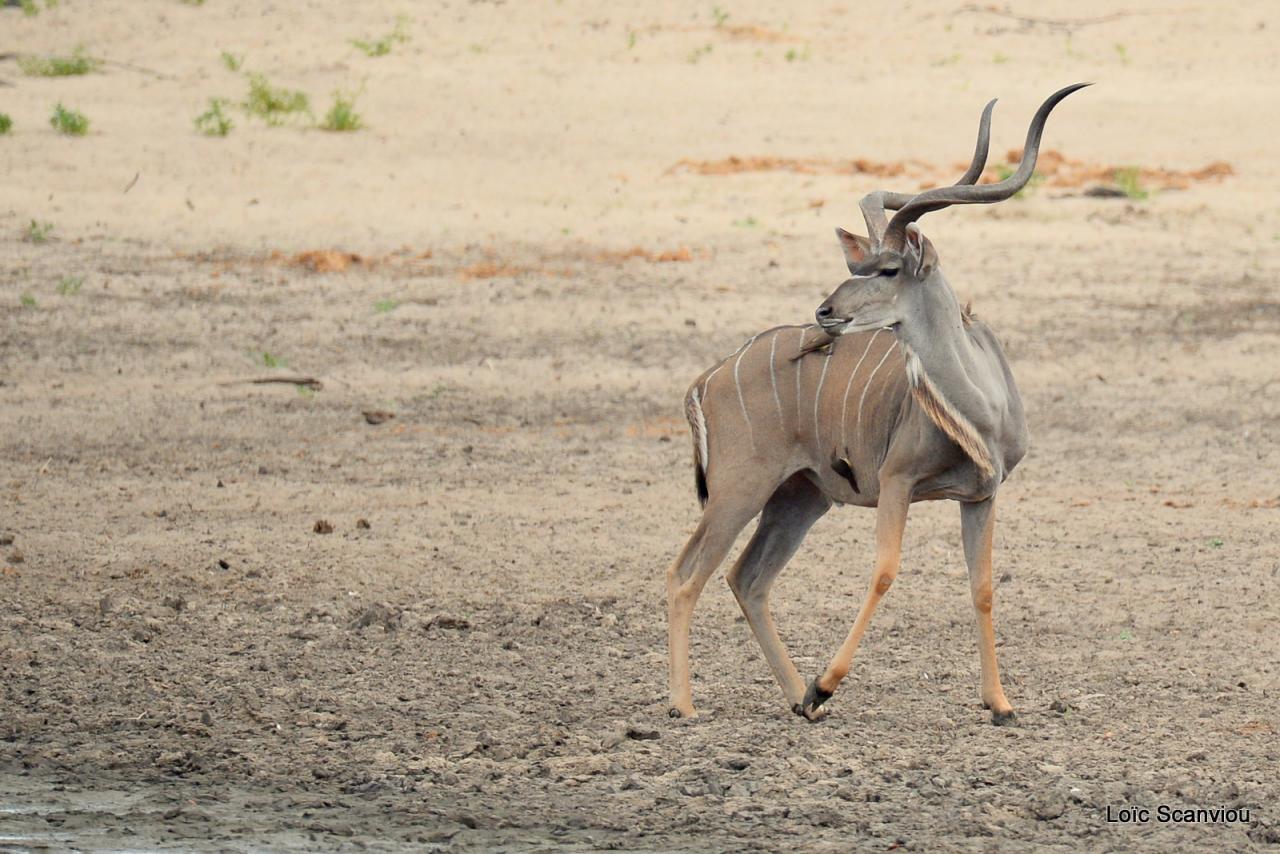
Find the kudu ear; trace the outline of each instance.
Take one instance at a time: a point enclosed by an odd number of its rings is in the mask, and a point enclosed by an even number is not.
[[[906,227],[903,253],[905,262],[915,278],[922,279],[928,276],[937,265],[938,261],[937,253],[932,244],[915,223],[911,223]]]
[[[844,253],[850,272],[870,254],[872,244],[868,238],[855,235],[837,227],[836,234]]]

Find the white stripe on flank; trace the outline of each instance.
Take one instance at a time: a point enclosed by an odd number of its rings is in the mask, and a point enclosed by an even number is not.
[[[731,359],[741,353],[743,349],[750,346],[758,335],[750,339],[730,354],[720,361],[703,382],[702,387],[702,398],[705,399],[711,378]]]
[[[796,435],[799,435],[801,424],[801,381],[802,367],[804,363],[803,359],[799,358],[800,350],[803,346],[805,334],[807,327],[803,325],[800,329],[800,336],[797,348],[797,359],[792,361],[796,368],[796,398],[797,422],[795,428]]]
[[[703,382],[702,387],[702,398],[705,399],[708,391],[710,381],[714,376],[724,365],[727,359],[720,362],[710,373]]]
[[[850,374],[843,400],[841,416],[842,440],[842,451],[847,452],[847,405],[852,383],[876,338],[882,330],[877,328],[869,340],[867,346]]]
[[[779,417],[780,423],[780,429],[784,429],[782,407],[778,391],[776,378],[775,361],[776,348],[778,333],[775,333],[772,337],[769,360],[770,372],[772,388]]]
[[[858,442],[861,444],[861,426],[863,406],[872,381],[880,368],[885,362],[894,349],[892,345],[886,349],[886,351],[880,362],[867,380],[859,403],[856,436]]]
[[[704,478],[709,468],[707,430],[706,423],[697,388],[695,387],[692,394],[696,423],[695,427],[699,444],[699,460]]]
[[[825,357],[823,362],[823,366],[815,393],[813,412],[813,418],[815,446],[820,445],[820,427],[818,421],[818,411],[819,407],[821,390],[825,380],[825,376],[829,367],[834,349],[834,342],[830,351]]]
[[[734,377],[742,413],[748,428],[749,436],[753,451],[755,450],[753,430],[747,411],[739,377],[739,367],[742,359],[750,348],[758,336],[755,336],[747,342],[745,346],[741,349],[735,362],[734,373]]]

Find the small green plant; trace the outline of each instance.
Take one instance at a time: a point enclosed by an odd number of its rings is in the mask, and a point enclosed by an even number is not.
[[[996,52],[993,57],[993,64],[1005,64],[1009,61],[1010,57],[1002,52]]]
[[[730,16],[728,12],[725,11],[718,6],[712,8],[712,16],[714,20],[716,29],[722,27],[726,22]]]
[[[22,14],[27,15],[28,18],[35,18],[40,12],[40,6],[36,6],[36,0],[18,0],[18,5],[22,7]],[[45,9],[54,9],[58,8],[58,0],[45,0]]]
[[[184,5],[195,6],[197,7],[205,5],[206,0],[180,0]]]
[[[759,224],[758,220],[753,216],[748,216],[740,220],[736,220],[732,222],[732,225],[736,227],[751,228],[757,227]]]
[[[21,71],[27,76],[48,77],[59,77],[85,75],[95,70],[99,62],[87,55],[81,45],[69,56],[49,56],[43,57],[29,56],[19,57],[18,64]]]
[[[787,62],[791,62],[807,60],[812,56],[810,48],[807,44],[803,49],[789,48],[784,55]]]
[[[229,71],[238,72],[243,65],[245,57],[243,54],[237,55],[223,49],[220,55],[222,63]]]
[[[275,356],[269,352],[263,351],[260,355],[261,364],[267,368],[278,368],[287,366],[287,361],[282,357]]]
[[[4,113],[0,113],[0,135],[8,134],[11,131],[13,123],[11,117]]]
[[[1150,193],[1141,183],[1141,171],[1136,167],[1124,167],[1115,170],[1115,179],[1118,187],[1130,200],[1141,201],[1149,199]]]
[[[1123,640],[1131,640],[1133,636],[1131,631],[1127,629],[1120,631],[1118,639]]]
[[[209,99],[209,108],[194,119],[194,124],[198,132],[208,136],[216,136],[225,137],[235,125],[223,109],[231,104],[229,100],[215,97]]]
[[[1126,46],[1121,43],[1116,43],[1114,46],[1115,50],[1122,65],[1127,66],[1131,63],[1128,54]]]
[[[395,45],[406,43],[411,39],[407,31],[408,18],[402,15],[397,17],[395,26],[391,32],[381,38],[370,40],[354,39],[350,43],[369,57],[378,57],[388,55]]]
[[[20,304],[26,308],[36,308],[38,305],[37,301],[34,296],[28,293],[23,293],[20,297]]]
[[[50,119],[50,125],[61,134],[72,136],[83,136],[87,134],[90,123],[84,114],[74,109],[68,109],[58,102]]]
[[[48,242],[55,227],[52,223],[46,222],[42,223],[32,219],[25,231],[24,238],[27,242],[39,245]]]
[[[1216,537],[1209,539],[1208,544],[1210,547],[1215,549],[1222,548],[1224,544],[1224,542],[1221,538]]]
[[[291,115],[303,113],[310,115],[310,103],[307,95],[299,90],[289,90],[272,86],[263,74],[251,73],[249,77],[249,94],[242,106],[247,113],[262,119],[272,126],[283,124]]]
[[[399,305],[399,301],[389,299],[379,301],[374,304],[374,308],[377,313],[388,313],[396,309]]]
[[[327,113],[321,127],[325,130],[337,132],[346,132],[358,130],[363,126],[362,120],[354,108],[356,99],[360,93],[345,94],[341,92],[335,92],[333,104]]]
[[[56,287],[58,293],[64,296],[73,296],[79,293],[83,284],[83,277],[77,276],[62,276]]]
[[[637,40],[637,32],[634,30],[628,30],[627,35],[627,50],[632,50],[636,46]]]
[[[695,49],[689,53],[687,59],[690,64],[697,64],[703,58],[711,53],[714,46],[709,43]]]

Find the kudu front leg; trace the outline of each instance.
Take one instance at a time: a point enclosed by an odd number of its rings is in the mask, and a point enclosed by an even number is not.
[[[998,726],[1015,724],[1015,714],[1002,689],[997,664],[992,614],[993,602],[992,559],[995,512],[994,497],[981,502],[961,504],[962,535],[977,623],[981,670],[981,698],[984,706],[992,711],[992,723]]]
[[[911,483],[897,480],[890,480],[881,484],[876,523],[876,562],[870,587],[848,636],[822,675],[811,682],[801,703],[794,711],[811,721],[819,720],[825,714],[820,708],[832,695],[849,670],[855,653],[867,626],[879,602],[888,591],[896,578],[900,564],[902,539],[910,500]]]

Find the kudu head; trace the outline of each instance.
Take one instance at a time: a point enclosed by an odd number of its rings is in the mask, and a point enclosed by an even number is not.
[[[1013,175],[996,184],[976,185],[985,165],[989,144],[990,119],[995,100],[987,104],[982,115],[976,148],[969,168],[956,184],[925,191],[915,195],[879,191],[866,195],[860,204],[870,237],[857,236],[842,229],[836,229],[851,274],[814,313],[818,324],[830,335],[896,327],[925,313],[928,287],[949,287],[937,273],[938,255],[916,221],[926,213],[958,204],[990,204],[1008,199],[1025,186],[1034,171],[1042,132],[1049,113],[1065,97],[1089,84],[1073,84],[1054,93],[1038,109],[1028,131],[1021,162]],[[885,210],[897,211],[888,222]]]

